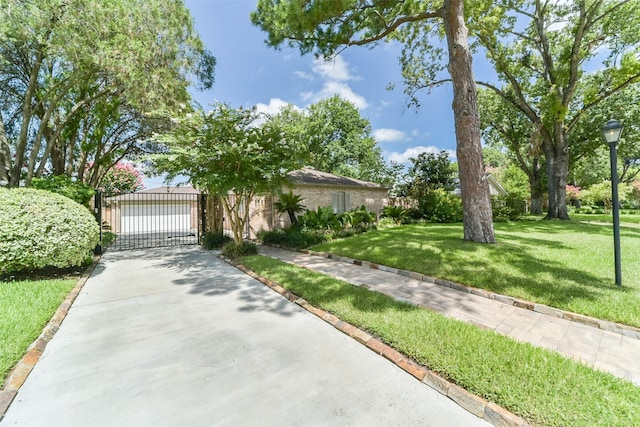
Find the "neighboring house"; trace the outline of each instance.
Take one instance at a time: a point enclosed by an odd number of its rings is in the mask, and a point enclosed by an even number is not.
[[[308,168],[304,168],[289,173],[288,176],[292,183],[292,187],[281,189],[285,193],[290,190],[303,198],[302,204],[309,210],[315,210],[319,207],[331,206],[337,215],[363,205],[378,216],[382,213],[383,208],[389,204],[388,188],[378,184],[332,174]],[[275,210],[273,204],[277,197],[271,196],[255,197],[250,207],[249,218],[249,232],[250,238],[254,238],[259,230],[271,230],[284,228],[290,224],[288,216],[279,214]]]
[[[114,232],[118,234],[142,234],[151,232],[173,234],[182,233],[196,233],[198,229],[198,196],[199,192],[189,185],[180,187],[161,187],[128,194],[106,197],[102,209],[102,221]]]
[[[508,195],[507,191],[504,188],[492,174],[485,174],[485,178],[489,185],[490,192],[490,196],[504,196]],[[461,190],[459,186],[454,190],[453,194],[459,197],[461,196]]]

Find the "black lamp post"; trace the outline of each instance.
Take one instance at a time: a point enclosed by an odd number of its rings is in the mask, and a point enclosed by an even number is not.
[[[621,124],[616,119],[611,119],[606,123],[602,129],[603,136],[609,145],[610,151],[611,174],[613,219],[614,237],[615,276],[615,283],[621,286],[621,265],[620,242],[619,210],[618,191],[617,158],[616,150],[623,128]]]

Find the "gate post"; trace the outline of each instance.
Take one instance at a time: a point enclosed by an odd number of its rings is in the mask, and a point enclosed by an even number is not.
[[[207,231],[207,194],[202,193],[204,194],[200,194],[200,218],[201,218],[200,222],[201,228],[198,243],[202,245],[202,240]]]
[[[99,241],[94,250],[94,255],[101,255],[102,253],[102,210],[102,193],[97,190],[94,196],[94,215],[98,223],[99,227]]]

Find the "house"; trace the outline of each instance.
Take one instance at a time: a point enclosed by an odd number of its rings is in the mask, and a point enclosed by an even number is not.
[[[384,208],[389,202],[388,188],[378,184],[323,172],[308,167],[288,173],[292,186],[282,189],[283,193],[290,191],[302,197],[302,204],[309,210],[315,210],[319,207],[331,206],[337,215],[363,205],[379,216]],[[277,196],[264,196],[255,198],[250,207],[248,234],[253,239],[258,231],[280,229],[290,225],[288,216],[279,214],[275,210],[274,206]]]
[[[117,234],[134,234],[157,233],[175,234],[182,233],[197,233],[198,227],[198,191],[191,186],[171,187],[164,186],[134,193],[118,195],[104,198],[102,209],[102,223],[107,225],[110,230]]]
[[[485,174],[484,179],[488,182],[489,186],[490,194],[491,197],[496,196],[504,196],[508,195],[507,191],[504,188],[495,177],[491,174]],[[461,197],[461,189],[459,184],[453,192],[454,196]]]

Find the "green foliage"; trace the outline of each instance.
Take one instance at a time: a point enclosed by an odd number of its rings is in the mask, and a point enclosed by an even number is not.
[[[445,223],[461,222],[463,213],[462,210],[462,203],[460,199],[451,193],[441,188],[426,191],[418,201],[418,209],[422,217],[430,222]]]
[[[75,286],[76,280],[20,280],[22,281],[0,282],[0,386],[8,372],[20,359],[25,353],[27,349],[41,333],[44,325],[49,321],[66,296]]]
[[[345,227],[349,227],[353,229],[365,230],[373,226],[376,220],[376,215],[371,211],[366,208],[367,207],[363,205],[358,208],[353,209],[340,215],[339,220]]]
[[[12,190],[0,189],[0,274],[40,268],[48,266],[63,267],[82,265],[95,247],[99,240],[99,226],[91,213],[84,207],[63,196],[43,190],[21,188]]]
[[[297,145],[285,137],[280,123],[270,119],[260,122],[266,118],[252,109],[235,109],[219,102],[210,112],[199,110],[173,119],[174,127],[165,133],[156,135],[155,141],[165,145],[167,149],[165,153],[152,156],[155,169],[159,172],[166,172],[170,179],[182,174],[188,176],[195,187],[208,190],[210,194],[220,196],[233,232],[234,241],[239,245],[242,241],[242,233],[248,220],[248,210],[244,206],[249,206],[256,195],[269,193],[281,188],[288,183],[286,174],[300,166]]]
[[[408,210],[400,206],[384,206],[382,216],[384,218],[389,218],[393,220],[396,224],[400,224],[407,220],[409,215]]]
[[[611,181],[603,181],[603,182],[590,186],[589,188],[581,192],[582,202],[588,205],[599,205],[603,206],[607,209],[612,209],[612,194]],[[620,203],[625,202],[627,198],[632,192],[633,189],[631,185],[623,183],[618,184],[618,195]]]
[[[456,171],[454,166],[449,158],[449,154],[444,150],[437,154],[429,152],[420,153],[417,158],[411,158],[412,165],[409,170],[407,178],[408,186],[408,193],[413,197],[417,198],[428,190],[441,188],[451,192],[455,189],[456,181]]]
[[[492,213],[494,222],[504,222],[517,220],[516,219],[525,212],[523,212],[524,201],[510,195],[506,196],[492,196]]]
[[[299,219],[300,224],[304,227],[311,229],[322,230],[338,230],[342,227],[337,215],[333,212],[333,208],[330,206],[324,207],[318,206],[316,210],[307,210]]]
[[[14,132],[11,187],[19,186],[23,167],[26,171],[25,183],[42,174],[45,168],[52,168],[54,174],[77,174],[81,178],[87,158],[108,167],[121,157],[141,149],[140,140],[146,140],[159,124],[148,119],[151,112],[176,108],[190,99],[187,89],[191,82],[204,89],[212,86],[215,61],[197,34],[189,11],[182,1],[150,0],[146,1],[114,0],[107,2],[100,0],[33,1],[8,0],[1,3],[0,12],[2,42],[0,52],[0,77],[5,117],[10,117],[6,127]]]
[[[332,232],[298,227],[290,227],[283,230],[263,231],[258,236],[263,243],[268,244],[286,247],[294,249],[303,249],[331,240],[332,236]]]
[[[225,235],[221,230],[217,232],[208,232],[203,236],[203,240],[202,244],[205,249],[210,250],[220,248],[224,245],[232,240],[229,236]]]
[[[75,202],[88,207],[90,200],[95,196],[95,190],[89,186],[81,182],[73,181],[67,175],[61,175],[57,176],[48,176],[44,178],[34,178],[31,183],[32,188],[45,190],[63,195],[75,201]]]
[[[231,259],[235,259],[243,257],[257,254],[257,248],[256,244],[248,241],[244,241],[239,244],[235,242],[230,242],[226,244],[222,247],[222,255],[226,257]]]
[[[274,203],[274,207],[278,213],[283,214],[285,213],[288,214],[291,224],[295,224],[299,221],[296,216],[297,213],[304,212],[306,208],[302,203],[303,199],[300,195],[294,195],[292,191],[289,191],[289,193],[284,193],[280,192],[278,196],[279,200]]]

